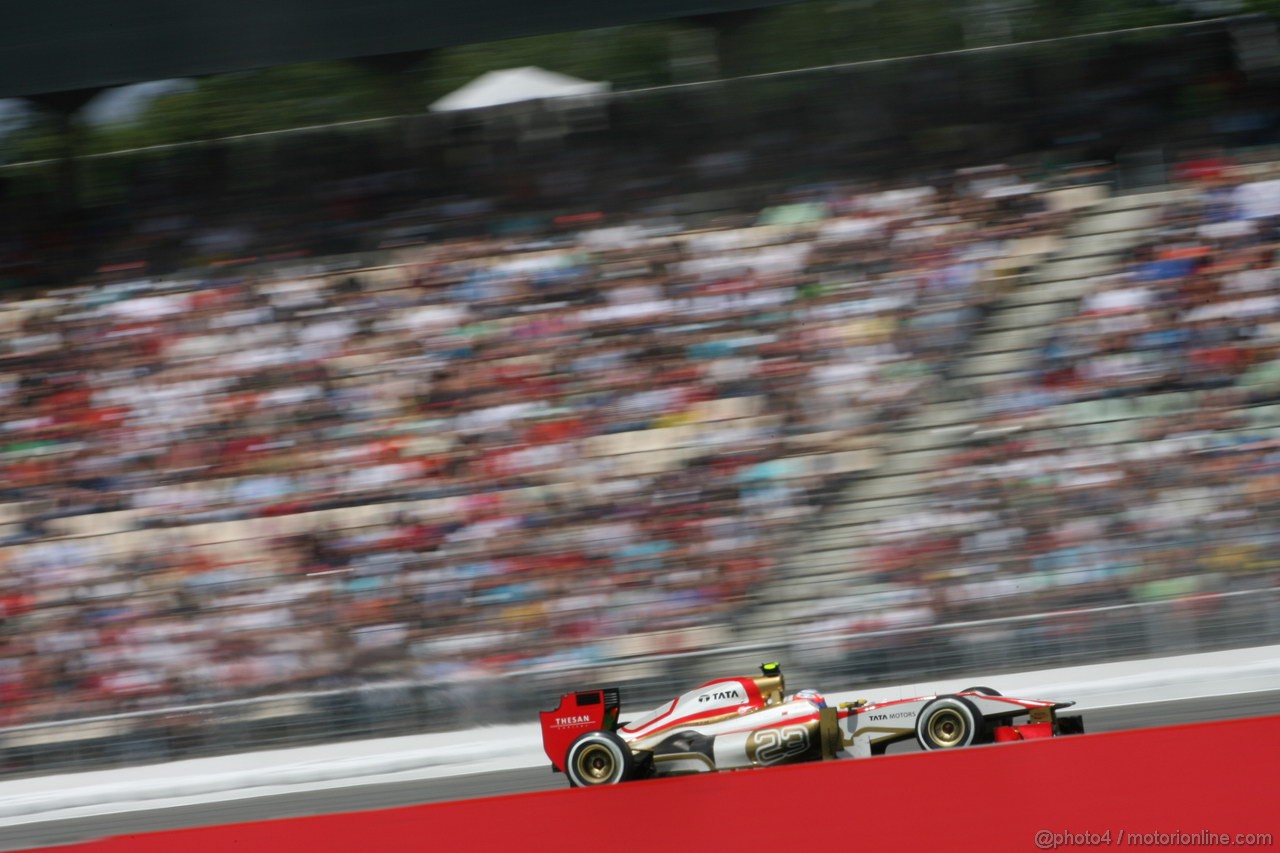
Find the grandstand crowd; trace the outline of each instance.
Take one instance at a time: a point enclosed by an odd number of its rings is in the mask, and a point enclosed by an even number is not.
[[[1183,178],[1181,197],[1162,206],[1156,222],[1113,272],[1096,278],[1073,312],[1047,328],[1026,372],[991,382],[980,402],[985,418],[976,425],[982,438],[946,457],[932,477],[934,488],[922,511],[928,520],[914,529],[909,549],[897,530],[879,556],[917,578],[949,581],[948,611],[959,618],[1040,612],[1076,606],[1175,599],[1211,593],[1274,587],[1280,502],[1280,303],[1274,288],[1280,242],[1280,181],[1274,173],[1241,177],[1223,162]]]
[[[0,304],[0,498],[1,717],[22,722],[399,677],[449,678],[597,662],[620,637],[708,625],[746,626],[813,516],[876,468],[882,438],[940,395],[983,318],[1027,262],[1011,249],[1022,240],[1060,236],[1071,222],[1026,174],[999,168],[954,172],[935,184],[894,186],[834,181],[800,186],[710,219],[651,209],[545,217],[514,231],[500,201],[456,199],[387,212],[407,201],[391,179],[355,187],[390,203],[363,219],[358,243],[390,246],[380,267],[338,270],[316,258],[228,265],[249,251],[290,248],[230,214],[201,222],[150,215],[92,278]],[[1238,178],[1229,167],[1186,181],[1187,201],[1171,205],[1140,248],[1046,335],[1032,371],[996,382],[976,401],[990,426],[1013,427],[946,460],[910,529],[888,520],[873,563],[848,567],[901,585],[940,584],[945,593],[924,621],[1180,595],[1269,580],[1279,456],[1269,404],[1280,389],[1280,312],[1273,292],[1280,181]],[[146,244],[204,258],[196,269],[155,277],[129,263],[127,247]],[[1131,406],[1106,437],[1082,442],[1068,415],[1088,406]]]

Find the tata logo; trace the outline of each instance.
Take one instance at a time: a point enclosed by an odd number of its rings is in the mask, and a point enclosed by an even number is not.
[[[574,716],[555,718],[554,725],[555,728],[570,728],[593,724],[592,717],[585,715]]]
[[[869,721],[875,721],[906,718],[914,716],[914,711],[900,711],[900,712],[873,714],[868,715]]]
[[[698,697],[698,702],[703,703],[715,701],[730,700],[739,700],[743,699],[743,695],[738,691],[734,689],[718,691],[703,694]]]

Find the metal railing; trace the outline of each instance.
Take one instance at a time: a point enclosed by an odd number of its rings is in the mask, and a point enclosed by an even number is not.
[[[815,686],[828,690],[858,689],[966,674],[993,680],[1002,672],[1280,643],[1280,588],[1187,597],[1159,602],[1105,607],[843,636],[809,636],[719,649],[614,660],[591,666],[435,682],[398,682],[145,711],[94,718],[40,723],[0,729],[0,777],[158,762],[254,750],[474,727],[488,724],[535,721],[535,711],[553,706],[560,693],[593,685],[620,685],[626,713],[653,706],[706,679],[729,674],[753,672],[760,660],[783,660],[791,687]]]

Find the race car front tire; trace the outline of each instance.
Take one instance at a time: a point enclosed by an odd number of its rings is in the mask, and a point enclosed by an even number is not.
[[[917,740],[922,749],[931,751],[959,748],[989,741],[991,736],[989,726],[975,704],[968,699],[960,696],[941,696],[926,705],[917,718],[915,727]]]
[[[963,693],[976,693],[989,696],[1003,696],[1000,692],[992,688],[984,686],[976,686],[966,688],[958,692]]]
[[[629,746],[615,733],[601,730],[585,733],[572,743],[566,755],[565,772],[572,787],[589,787],[616,784],[633,778],[635,771],[635,760]]]

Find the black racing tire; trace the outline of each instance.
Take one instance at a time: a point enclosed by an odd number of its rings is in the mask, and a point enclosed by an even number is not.
[[[973,702],[961,696],[949,695],[936,698],[923,708],[917,718],[915,727],[916,737],[921,749],[931,751],[954,749],[987,742],[992,738],[987,722]]]
[[[630,748],[622,738],[612,732],[600,730],[583,734],[572,743],[566,755],[565,772],[571,787],[592,787],[616,784],[632,779],[635,774],[635,758]]]
[[[958,692],[963,693],[977,693],[990,696],[1003,696],[1000,692],[992,688],[984,686],[972,686]]]

